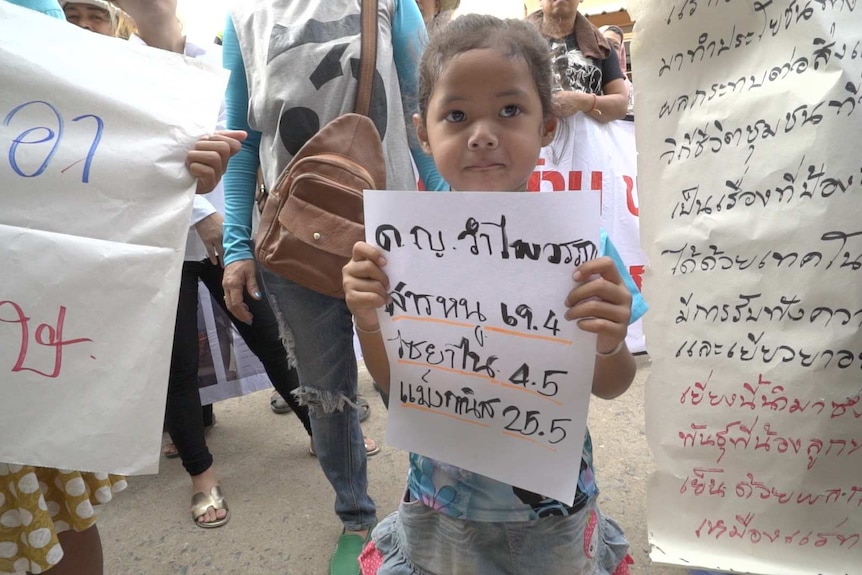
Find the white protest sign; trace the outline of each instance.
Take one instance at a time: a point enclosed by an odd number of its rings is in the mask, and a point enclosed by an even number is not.
[[[854,2],[842,0],[797,0],[766,2],[651,0],[632,7],[639,24],[634,48],[637,90],[636,110],[640,185],[650,192],[641,205],[641,231],[651,266],[644,279],[644,294],[652,309],[644,325],[653,363],[647,387],[647,434],[658,468],[649,485],[649,527],[654,561],[744,573],[775,575],[846,575],[862,573],[862,265],[862,163],[855,142],[862,131],[862,14]]]
[[[223,75],[188,62],[180,56],[102,36],[0,1],[0,174],[2,202],[0,213],[0,447],[0,461],[101,472],[153,473],[157,468],[179,279],[195,182],[184,165],[188,149],[215,125],[224,87]]]
[[[386,258],[392,304],[378,313],[391,369],[387,441],[397,447],[425,455],[564,502],[572,502],[576,492],[595,358],[595,337],[565,319],[565,297],[575,285],[572,274],[578,265],[599,255],[598,194],[438,193],[381,191],[365,193],[365,221],[367,242],[380,247]]]
[[[542,148],[536,170],[529,180],[528,191],[552,192],[592,190],[600,192],[602,209],[600,223],[612,241],[639,289],[647,261],[646,256],[640,245],[638,188],[634,121],[620,120],[602,124],[585,114],[576,114],[561,120],[557,136],[549,146]],[[628,349],[634,353],[647,351],[642,329],[642,319],[628,326],[626,341]]]

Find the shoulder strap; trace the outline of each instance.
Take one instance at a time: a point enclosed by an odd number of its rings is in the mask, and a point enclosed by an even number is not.
[[[361,13],[361,47],[359,71],[359,77],[355,110],[357,114],[368,116],[371,104],[374,76],[376,69],[376,62],[378,27],[377,0],[362,0]]]

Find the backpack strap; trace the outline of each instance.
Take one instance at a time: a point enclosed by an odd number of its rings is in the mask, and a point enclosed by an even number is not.
[[[359,77],[355,109],[355,113],[367,116],[369,115],[372,97],[374,75],[376,71],[376,63],[378,27],[377,0],[362,0],[361,13],[361,48],[359,70]]]

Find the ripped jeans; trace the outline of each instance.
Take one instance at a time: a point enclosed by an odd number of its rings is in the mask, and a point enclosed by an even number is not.
[[[296,364],[300,380],[299,401],[308,405],[315,451],[323,471],[336,493],[335,511],[347,530],[357,531],[371,527],[376,521],[376,506],[367,491],[367,460],[357,406],[357,364],[353,346],[353,330],[352,317],[344,300],[323,295],[267,271],[262,269],[263,287],[278,318],[285,341]]]

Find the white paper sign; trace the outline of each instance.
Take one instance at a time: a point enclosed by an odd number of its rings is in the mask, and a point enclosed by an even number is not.
[[[194,183],[184,164],[187,151],[215,125],[224,86],[223,75],[190,63],[180,56],[102,36],[0,1],[0,198],[0,461],[83,470],[132,474],[157,472],[157,468],[179,279]]]
[[[387,441],[397,447],[425,455],[564,502],[572,502],[576,492],[595,357],[595,337],[564,319],[566,294],[576,285],[571,275],[578,265],[599,255],[598,193],[567,194],[469,193],[431,193],[382,191],[365,194],[365,221],[367,241],[381,248],[386,258],[392,304],[378,313],[391,368]]]
[[[773,575],[862,574],[862,330],[862,163],[856,142],[862,132],[862,12],[854,0],[796,0],[757,2],[651,0],[634,6],[638,24],[633,60],[637,62],[636,114],[641,188],[649,191],[641,205],[641,230],[651,267],[644,279],[644,294],[652,309],[644,324],[653,364],[647,387],[647,435],[658,466],[648,489],[651,558],[656,561],[744,573]]]

